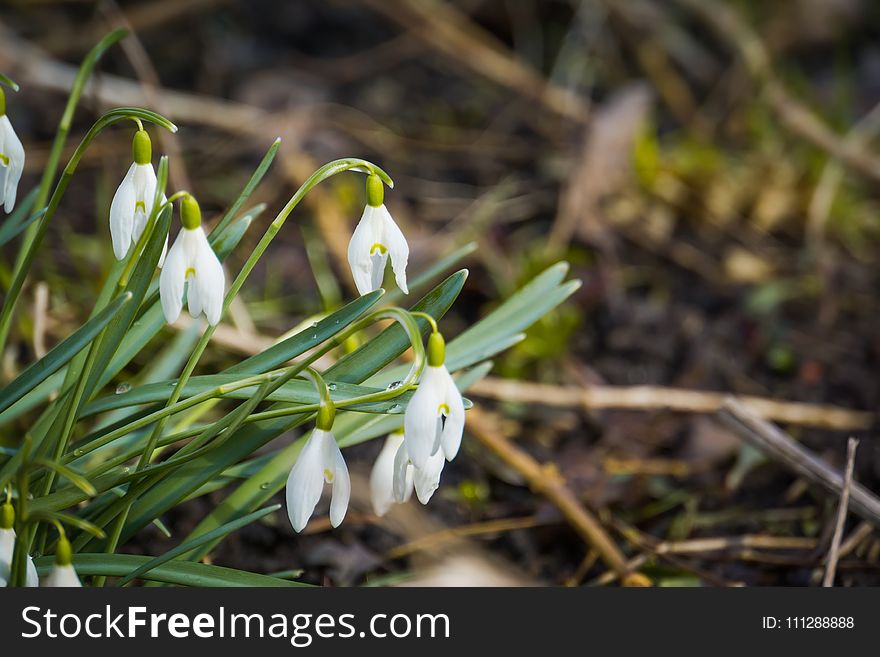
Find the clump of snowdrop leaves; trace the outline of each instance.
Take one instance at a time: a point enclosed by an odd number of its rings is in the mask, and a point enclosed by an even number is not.
[[[153,557],[118,553],[123,543],[179,505],[242,476],[244,480],[190,532],[191,558],[164,561],[162,581],[198,586],[206,581],[259,586],[296,584],[280,577],[214,568],[202,562],[227,533],[276,511],[276,506],[257,508],[285,485],[277,470],[287,471],[286,512],[295,531],[302,532],[329,487],[329,522],[335,527],[344,521],[351,497],[351,480],[340,446],[377,438],[378,426],[403,424],[403,432],[389,435],[370,476],[370,493],[377,516],[414,496],[426,504],[438,488],[445,464],[458,454],[464,423],[464,401],[447,368],[446,347],[435,320],[450,308],[466,283],[467,270],[456,271],[434,284],[411,310],[390,306],[380,290],[389,265],[400,290],[406,294],[409,245],[384,205],[384,193],[394,182],[379,166],[360,158],[344,157],[320,165],[293,193],[256,240],[250,239],[263,205],[244,208],[280,150],[277,139],[207,239],[197,200],[185,191],[168,192],[169,158],[163,155],[153,169],[151,139],[144,126],[176,132],[174,123],[147,108],[118,107],[101,114],[72,149],[69,121],[62,118],[37,189],[15,203],[25,153],[5,114],[5,97],[0,92],[0,202],[11,215],[2,224],[0,246],[19,239],[0,308],[0,353],[25,354],[12,340],[24,340],[20,327],[29,325],[21,293],[39,258],[45,237],[58,227],[57,213],[91,144],[112,126],[136,124],[130,165],[113,197],[108,218],[115,264],[98,283],[70,282],[96,290],[91,308],[82,308],[83,324],[0,388],[0,431],[21,437],[0,449],[0,489],[6,488],[6,504],[0,505],[0,586],[38,586],[33,553],[48,586],[105,586],[107,572],[124,574],[115,584],[159,579]],[[360,297],[333,309],[308,329],[284,338],[218,373],[203,361],[226,306],[240,293],[288,218],[313,188],[338,175],[366,174],[366,206],[349,244],[348,259]],[[486,374],[492,357],[578,288],[578,281],[564,282],[565,264],[553,266],[461,336],[456,355],[466,383]],[[125,29],[109,33],[86,57],[73,84],[64,117],[73,113],[99,57],[126,35]],[[195,342],[165,339],[164,323],[177,321],[185,303],[193,317],[205,316],[209,324]],[[297,451],[272,442],[317,414],[314,428]],[[425,268],[419,282],[427,286],[470,251],[466,247]],[[378,371],[402,358],[410,349],[409,370],[401,380],[384,388],[372,384],[396,373]],[[326,357],[337,362],[328,371],[340,377],[328,386],[312,366]],[[227,286],[221,261],[235,251],[238,273]],[[389,319],[399,323],[392,333],[370,334],[371,327]],[[168,237],[178,199],[181,227],[170,247]],[[58,531],[54,562],[46,557],[52,531]],[[295,377],[310,377],[320,401],[299,383]],[[99,561],[74,558],[71,549],[102,557]],[[356,352],[341,354],[338,349],[357,340]],[[16,84],[0,73],[0,84],[17,90]],[[433,331],[424,345],[425,324]],[[240,259],[243,244],[254,245]]]
[[[184,193],[181,203],[181,229],[174,243],[168,252],[160,277],[160,294],[163,311],[168,324],[176,321],[182,309],[185,283],[190,316],[196,318],[203,313],[211,326],[219,324],[223,307],[225,288],[225,279],[222,265],[210,245],[201,223],[201,213],[196,198]]]
[[[153,209],[157,180],[151,161],[152,156],[151,141],[148,133],[142,128],[135,133],[132,144],[133,162],[116,191],[111,204],[109,222],[114,254],[118,260],[124,259],[132,246],[137,243],[144,231],[148,220]],[[160,265],[160,268],[165,255],[164,249]],[[165,202],[164,194],[161,201]]]
[[[0,508],[0,587],[6,587],[10,581],[11,570],[15,544],[16,534],[13,528],[15,517],[14,508],[8,499]],[[28,554],[26,569],[26,579],[25,586],[30,587],[38,587],[38,576],[32,559]]]
[[[367,202],[362,216],[352,236],[348,250],[348,259],[358,292],[363,295],[378,289],[382,286],[387,261],[390,259],[396,282],[401,291],[408,294],[406,271],[409,254],[409,248],[403,233],[394,221],[384,204],[384,183],[378,175],[372,174],[367,177]]]
[[[81,582],[72,563],[72,552],[71,545],[66,537],[62,532],[57,545],[55,559],[52,569],[48,575],[42,580],[41,585],[45,587],[82,587]]]
[[[6,113],[6,103],[4,90],[0,87],[0,200],[6,213],[10,213],[15,205],[18,185],[24,168],[25,154],[22,144],[16,134]]]

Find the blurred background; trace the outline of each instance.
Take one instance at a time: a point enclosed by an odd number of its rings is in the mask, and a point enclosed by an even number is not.
[[[5,1],[0,6],[0,68],[23,86],[6,104],[28,156],[22,191],[36,184],[79,60],[113,26],[128,25],[135,34],[106,54],[76,116],[70,149],[102,110],[137,103],[167,115],[182,128],[174,137],[153,130],[154,152],[171,154],[171,188],[193,190],[209,219],[228,207],[276,136],[283,137],[278,159],[252,200],[268,204],[261,228],[319,163],[350,155],[375,160],[396,180],[385,201],[411,241],[413,273],[473,241],[466,288],[443,325],[454,336],[549,264],[564,258],[584,284],[567,303],[530,330],[527,339],[498,358],[492,374],[473,388],[463,455],[445,469],[440,489],[426,508],[412,502],[379,519],[372,515],[364,483],[381,443],[374,441],[346,452],[356,483],[352,510],[341,529],[330,532],[324,515],[317,515],[303,536],[294,535],[283,513],[231,536],[212,556],[216,563],[263,572],[298,570],[305,581],[328,584],[612,584],[618,579],[589,532],[598,532],[657,585],[816,585],[822,578],[842,487],[825,489],[783,460],[769,458],[716,417],[726,393],[749,397],[753,413],[780,426],[837,474],[845,469],[847,437],[859,437],[853,477],[868,489],[880,490],[880,452],[875,431],[880,347],[878,284],[880,149],[880,4],[869,0],[305,0]],[[311,316],[356,295],[346,263],[347,240],[363,206],[362,178],[342,175],[308,197],[252,277],[199,367],[208,372],[260,350]],[[112,260],[107,227],[109,201],[130,161],[130,130],[112,128],[90,148],[49,234],[24,297],[34,312],[21,312],[1,374],[7,380],[83,320]],[[870,517],[852,515],[844,525],[836,577],[841,585],[880,584],[880,535]],[[177,508],[165,524],[183,536],[223,491]],[[130,548],[157,555],[175,542],[150,529]],[[263,229],[251,231],[226,265],[235,272]],[[134,384],[152,357],[145,352],[119,383]],[[2,251],[0,277],[7,283],[16,244]],[[195,334],[183,320],[166,337],[182,341]]]

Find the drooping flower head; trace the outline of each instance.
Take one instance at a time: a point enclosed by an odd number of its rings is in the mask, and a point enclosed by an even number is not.
[[[428,362],[422,375],[419,386],[409,402],[404,417],[405,446],[410,460],[417,470],[426,468],[429,458],[442,449],[445,459],[451,461],[456,455],[460,446],[464,425],[464,408],[463,399],[445,365],[445,342],[440,332],[433,332],[428,340]]]
[[[387,262],[390,257],[392,267],[398,287],[407,295],[406,267],[409,255],[409,247],[403,234],[384,205],[384,183],[378,175],[372,174],[367,177],[367,202],[362,216],[352,236],[348,250],[348,259],[358,291],[362,296],[381,287]]]
[[[59,539],[56,550],[55,562],[51,572],[42,580],[42,587],[81,587],[82,584],[72,564],[72,550],[69,541],[63,533]]]
[[[16,534],[13,528],[15,517],[14,509],[11,503],[8,501],[0,507],[0,587],[7,586],[11,578],[11,570],[15,544]],[[37,587],[39,582],[37,573],[31,557],[28,554],[26,566],[26,579],[25,586],[30,587]]]
[[[124,259],[132,245],[136,243],[143,233],[148,219],[153,209],[157,179],[151,163],[152,154],[150,137],[146,131],[142,129],[136,132],[132,144],[133,162],[116,191],[111,203],[109,221],[114,254],[118,260]],[[161,268],[166,253],[164,249],[159,265]],[[165,199],[163,194],[162,203]]]
[[[5,93],[0,87],[0,200],[6,213],[10,213],[13,209],[16,201],[17,189],[24,168],[25,154],[23,147],[12,126],[6,113]]]
[[[212,326],[219,322],[223,308],[225,289],[225,279],[222,266],[210,245],[201,224],[201,215],[198,203],[191,195],[185,194],[181,202],[181,219],[182,227],[174,243],[168,252],[160,277],[160,298],[166,320],[171,324],[179,317],[183,304],[184,286],[188,282],[187,293],[189,313],[194,319],[203,313]]]
[[[289,519],[295,531],[300,532],[305,528],[321,496],[325,483],[332,484],[332,496],[330,508],[330,522],[334,528],[339,526],[345,517],[350,499],[351,485],[349,473],[343,457],[331,430],[335,412],[333,405],[321,406],[315,428],[305,444],[289,474],[286,489],[286,500]]]

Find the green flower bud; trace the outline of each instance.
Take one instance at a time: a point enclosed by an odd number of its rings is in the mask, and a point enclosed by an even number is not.
[[[134,162],[139,165],[143,165],[151,163],[152,154],[151,141],[148,133],[144,130],[138,130],[134,136],[132,144],[132,154]]]
[[[192,230],[198,228],[201,224],[201,214],[199,205],[195,198],[190,194],[186,194],[181,201],[181,222],[185,229]]]
[[[13,528],[15,517],[14,507],[8,501],[0,507],[0,529],[5,529],[7,530]]]
[[[380,207],[384,201],[384,184],[380,177],[376,174],[372,174],[367,177],[366,188],[367,204],[373,207]]]
[[[429,336],[427,349],[428,361],[428,365],[432,367],[439,367],[445,364],[445,341],[442,335],[438,332],[434,332]]]
[[[55,558],[55,563],[60,566],[70,565],[72,562],[72,551],[71,546],[66,536],[62,535],[59,539],[57,544]]]
[[[331,431],[334,422],[336,411],[335,405],[331,403],[326,404],[322,404],[317,414],[316,425],[317,428],[325,431]]]

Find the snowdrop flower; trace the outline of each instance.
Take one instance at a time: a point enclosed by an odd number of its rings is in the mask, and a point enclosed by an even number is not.
[[[451,461],[459,451],[464,425],[464,410],[463,399],[445,365],[445,342],[439,332],[433,332],[428,340],[428,363],[423,373],[418,388],[410,400],[405,413],[404,423],[405,445],[410,460],[417,470],[426,468],[430,457],[441,451],[447,460]]]
[[[393,489],[395,502],[402,503],[408,500],[414,487],[418,499],[425,506],[439,486],[440,477],[446,460],[443,450],[439,449],[433,454],[429,456],[423,467],[419,468],[413,465],[405,445],[401,445],[396,454],[394,464]]]
[[[286,488],[286,501],[289,518],[295,531],[299,532],[303,530],[312,514],[321,496],[325,482],[332,485],[332,496],[330,508],[330,522],[334,528],[339,526],[345,517],[349,502],[351,490],[350,476],[341,452],[331,431],[335,410],[332,406],[322,406],[319,412],[316,426],[299,455],[289,475]]]
[[[212,326],[219,322],[223,308],[225,289],[225,276],[219,260],[210,245],[201,224],[201,215],[198,203],[191,195],[185,194],[181,202],[181,218],[182,228],[168,253],[160,275],[160,295],[163,312],[168,323],[173,323],[179,317],[183,304],[184,284],[188,283],[187,293],[189,314],[195,318],[203,313]]]
[[[55,563],[51,572],[42,580],[42,587],[82,587],[81,582],[72,564],[72,552],[70,544],[66,537],[62,534],[59,540],[56,550],[56,554]]]
[[[136,132],[132,144],[133,162],[115,193],[111,204],[109,221],[114,254],[118,260],[124,259],[132,245],[136,243],[142,235],[149,217],[152,211],[157,182],[156,176],[151,163],[151,141],[147,132],[142,129]],[[167,235],[166,242],[159,264],[161,268],[167,251]],[[162,203],[166,202],[163,194]]]
[[[373,509],[377,516],[384,516],[395,502],[407,502],[411,495],[413,490],[412,466],[406,468],[399,483],[401,491],[399,496],[395,495],[396,470],[395,465],[396,456],[404,441],[403,432],[396,432],[388,435],[381,451],[374,464],[370,478],[370,490]]]
[[[11,571],[16,535],[13,528],[14,520],[14,509],[8,501],[0,507],[0,587],[6,587],[11,577]],[[32,559],[28,554],[26,569],[26,587],[38,587],[38,576]]]
[[[18,184],[24,168],[25,154],[22,144],[14,131],[5,111],[6,105],[4,92],[0,88],[0,200],[6,213],[10,213],[15,205]]]
[[[406,269],[409,253],[409,247],[403,234],[392,218],[383,202],[384,194],[384,184],[378,175],[372,174],[367,177],[367,203],[362,216],[352,236],[348,250],[348,259],[358,291],[362,296],[381,287],[387,262],[390,256],[392,267],[398,287],[407,295]]]

